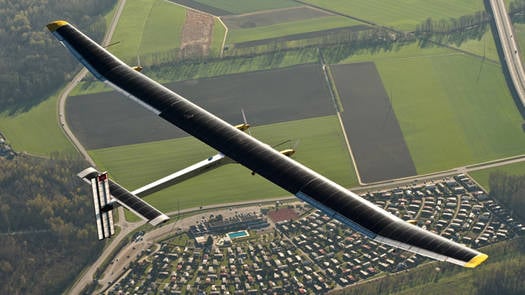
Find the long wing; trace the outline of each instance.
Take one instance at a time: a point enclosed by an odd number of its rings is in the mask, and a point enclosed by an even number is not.
[[[405,222],[357,195],[276,151],[266,145],[238,130],[231,125],[192,103],[186,99],[131,68],[65,21],[56,21],[48,24],[48,28],[53,34],[93,75],[151,111],[234,160],[324,212],[331,217],[338,220],[374,240],[396,247],[436,259],[468,267],[475,267],[487,259],[487,255],[454,242]]]

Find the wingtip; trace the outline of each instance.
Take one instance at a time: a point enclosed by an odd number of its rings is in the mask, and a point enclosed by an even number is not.
[[[488,255],[486,254],[480,253],[474,257],[468,262],[465,265],[465,267],[470,268],[474,268],[476,267],[485,261],[488,257]]]
[[[47,23],[47,28],[52,32],[56,31],[58,29],[63,26],[68,25],[68,22],[63,20],[56,20],[58,21],[54,21],[48,24]]]

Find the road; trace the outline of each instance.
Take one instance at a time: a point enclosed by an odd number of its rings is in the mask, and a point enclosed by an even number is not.
[[[514,36],[512,25],[503,0],[490,0],[490,4],[497,29],[505,61],[515,89],[518,96],[523,106],[525,107],[525,74],[520,56],[516,39]]]
[[[67,119],[65,109],[67,98],[69,94],[85,76],[88,72],[87,68],[83,67],[64,88],[59,95],[58,102],[58,118],[60,127],[66,136],[79,152],[91,166],[95,167],[95,164],[82,144],[78,140],[69,127],[67,123]],[[119,0],[117,4],[117,9],[112,19],[109,27],[101,43],[103,46],[108,45],[112,37],[125,4],[127,0]]]
[[[83,67],[66,86],[60,94],[58,101],[58,115],[60,127],[71,142],[75,147],[89,163],[91,165],[95,168],[95,164],[84,147],[75,136],[70,129],[67,123],[65,110],[65,106],[67,98],[72,89],[82,80],[87,73],[87,69]],[[66,293],[73,294],[80,294],[81,290],[85,288],[91,282],[96,269],[94,266],[101,264],[103,260],[99,262],[99,260],[104,259],[102,255],[94,264],[82,273],[82,277],[74,283],[72,287],[66,291]],[[119,0],[117,4],[117,8],[109,27],[102,41],[103,46],[109,44],[116,27],[121,14],[127,0]],[[121,209],[119,210],[120,216],[119,220],[124,221],[121,225],[122,231],[118,236],[113,239],[111,244],[106,247],[108,249],[113,249],[117,246],[119,241],[135,228],[126,223]]]

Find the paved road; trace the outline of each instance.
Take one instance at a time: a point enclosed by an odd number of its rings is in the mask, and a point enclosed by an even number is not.
[[[525,107],[525,73],[522,64],[518,48],[516,39],[514,36],[512,25],[503,0],[490,0],[490,4],[493,14],[504,55],[505,62],[509,71],[516,92],[523,106]]]
[[[86,68],[82,68],[80,72],[76,74],[72,81],[68,83],[62,92],[60,93],[58,103],[58,109],[59,123],[65,134],[75,147],[92,166],[96,165],[83,146],[74,135],[67,124],[65,109],[65,106],[67,98],[72,89],[77,85],[88,72]],[[72,294],[79,294],[91,281],[98,265],[102,263],[105,257],[101,256],[94,264],[82,273],[82,277],[74,283],[74,285],[65,293]],[[126,2],[126,0],[119,0],[117,4],[117,9],[114,15],[109,28],[102,41],[102,45],[107,45],[110,41],[114,32],[119,19]],[[107,248],[112,250],[117,246],[119,241],[135,228],[126,223],[120,225],[122,229],[121,234],[113,239],[111,244]],[[122,214],[120,220],[125,222],[125,219]]]
[[[60,94],[58,100],[58,112],[59,124],[63,131],[66,136],[79,152],[88,162],[91,166],[95,167],[95,163],[91,158],[82,144],[78,140],[69,127],[67,123],[65,108],[67,98],[69,94],[85,76],[89,72],[84,66],[65,87]],[[103,39],[101,43],[103,45],[107,45],[111,40],[115,29],[125,4],[126,0],[119,0],[116,11],[110,24],[110,26]]]

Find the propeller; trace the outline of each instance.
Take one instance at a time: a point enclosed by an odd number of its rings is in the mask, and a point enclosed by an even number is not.
[[[244,111],[245,110],[241,108],[241,112],[243,119],[243,123],[237,125],[234,127],[242,131],[246,131],[247,130],[249,135],[252,136],[250,129],[250,125],[247,121],[246,116]]]
[[[139,72],[144,68],[141,65],[140,58],[139,54],[138,56],[137,54],[137,65],[133,67],[132,68],[137,71]]]

